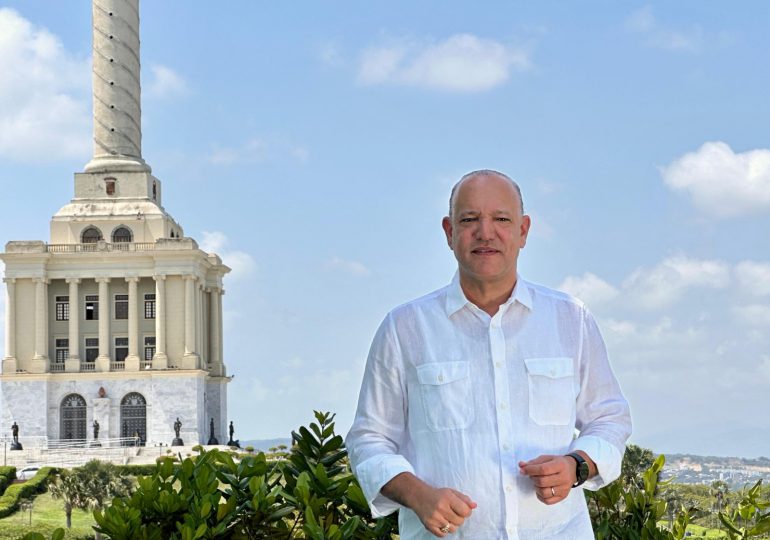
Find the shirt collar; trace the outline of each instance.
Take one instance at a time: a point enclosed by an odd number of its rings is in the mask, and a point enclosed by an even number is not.
[[[449,317],[471,302],[466,297],[460,285],[459,272],[456,272],[452,280],[447,289],[445,309],[447,316]],[[516,284],[512,292],[510,297],[501,307],[506,306],[514,302],[518,302],[530,310],[532,310],[532,298],[531,293],[527,284],[517,272],[517,277]]]

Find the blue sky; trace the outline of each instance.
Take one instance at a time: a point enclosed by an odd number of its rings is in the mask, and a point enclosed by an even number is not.
[[[240,439],[279,437],[311,419],[313,409],[336,411],[341,432],[350,425],[370,338],[389,308],[448,283],[456,265],[439,229],[451,185],[465,172],[480,168],[500,169],[518,180],[534,226],[519,266],[525,278],[578,294],[597,316],[636,422],[632,441],[657,451],[754,456],[765,453],[770,418],[770,263],[767,234],[770,226],[770,38],[765,30],[770,7],[759,1],[729,5],[707,2],[403,2],[278,3],[233,1],[216,8],[209,2],[142,2],[143,155],[164,184],[164,206],[201,245],[218,252],[234,270],[225,283],[225,356],[231,374],[229,409]],[[48,219],[73,196],[73,176],[91,157],[90,1],[64,2],[1,2],[0,26],[0,183],[3,217],[0,241],[48,238]]]

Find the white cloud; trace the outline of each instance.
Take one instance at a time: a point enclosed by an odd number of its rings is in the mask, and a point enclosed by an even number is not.
[[[753,214],[770,211],[770,149],[756,149],[737,154],[725,142],[706,142],[697,151],[686,154],[660,170],[665,184],[673,190],[686,192],[698,208],[711,215],[722,218]]]
[[[587,272],[581,276],[568,276],[558,288],[580,299],[592,308],[598,306],[603,305],[617,297],[619,291],[613,286],[592,273]]]
[[[362,263],[355,261],[342,259],[338,257],[333,257],[324,263],[324,268],[330,270],[341,271],[357,277],[364,277],[370,275],[371,271]]]
[[[656,19],[651,6],[645,6],[635,11],[626,18],[625,25],[628,30],[644,36],[645,45],[650,47],[673,51],[696,52],[702,48],[704,41],[702,29],[696,25],[686,31],[672,29],[662,24]]]
[[[149,83],[146,87],[146,94],[150,97],[161,99],[183,95],[188,91],[187,83],[180,75],[170,68],[165,66],[156,64],[149,67],[152,77]]]
[[[0,8],[0,71],[4,81],[0,85],[0,155],[16,160],[37,162],[72,157],[88,158],[91,150],[90,58],[78,58],[66,50],[57,36],[45,29],[35,26],[12,9]]]
[[[734,267],[734,272],[737,282],[743,291],[749,295],[755,295],[766,296],[770,295],[770,263],[764,263],[746,260],[739,263]]]
[[[735,306],[732,310],[733,314],[744,324],[748,326],[760,327],[765,328],[770,327],[770,306],[762,304],[749,304],[751,305]]]
[[[677,302],[685,291],[692,288],[706,288],[719,289],[727,287],[730,281],[730,272],[727,264],[720,261],[701,260],[688,258],[683,256],[673,256],[665,259],[654,267],[649,269],[640,268],[632,272],[622,283],[625,298],[644,308],[657,309],[665,307]]]
[[[520,71],[529,68],[531,64],[528,52],[523,49],[492,40],[465,33],[454,35],[441,42],[422,43],[406,40],[398,40],[390,44],[368,48],[361,53],[358,77],[359,82],[366,85],[390,84],[420,87],[455,92],[476,92],[488,90],[503,84],[509,79],[512,71]]]
[[[217,231],[202,231],[202,239],[199,245],[202,250],[211,253],[215,253],[221,257],[223,262],[233,270],[229,275],[233,280],[251,274],[256,268],[256,263],[251,255],[242,251],[228,249],[229,240],[224,233]]]

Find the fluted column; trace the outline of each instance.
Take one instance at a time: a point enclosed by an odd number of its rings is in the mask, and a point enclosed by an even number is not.
[[[196,303],[195,299],[196,279],[195,275],[184,275],[185,285],[185,302],[184,306],[185,318],[185,352],[183,357],[182,366],[186,369],[198,369],[198,355],[195,349],[196,345]]]
[[[44,278],[34,278],[35,288],[35,350],[34,359],[48,359],[48,343],[47,320],[46,316],[47,312],[47,280]]]
[[[79,285],[82,280],[75,278],[69,278],[65,280],[69,285],[69,320],[68,324],[69,336],[68,342],[69,346],[69,354],[65,364],[65,372],[76,372],[80,370],[80,364],[79,347],[80,341],[79,322],[80,318],[79,297]]]
[[[96,360],[96,371],[110,371],[110,319],[111,305],[109,295],[109,288],[110,278],[95,278],[98,284],[99,308],[98,318],[99,348],[99,354]]]
[[[4,278],[3,280],[6,284],[6,292],[7,296],[6,303],[5,326],[5,353],[4,360],[15,360],[16,354],[16,287],[14,278]]]
[[[141,113],[139,11],[139,0],[92,0],[93,24],[93,77],[94,157],[86,166],[86,172],[133,171],[150,171],[141,156]]]
[[[30,360],[25,369],[31,373],[45,373],[49,371],[48,347],[49,343],[48,336],[48,322],[47,315],[48,293],[47,288],[48,280],[44,277],[31,279],[35,286],[34,337],[34,351],[33,358]]]
[[[204,343],[203,335],[206,331],[203,325],[203,286],[202,282],[198,282],[198,285],[195,289],[195,318],[196,326],[195,335],[197,338],[196,350],[201,358],[201,365],[205,367],[206,357],[206,347]]]
[[[210,306],[210,333],[211,339],[210,346],[211,356],[210,363],[212,376],[225,376],[224,366],[222,362],[221,348],[222,344],[221,327],[221,296],[222,290],[216,287],[211,289]]]
[[[138,303],[137,290],[138,277],[127,277],[129,302],[128,303],[128,354],[126,358],[125,365],[126,371],[134,371],[139,370],[140,362],[138,354],[139,344],[139,336]]]
[[[166,306],[166,275],[156,275],[154,277],[156,284],[156,303],[155,324],[156,352],[152,360],[152,365],[153,369],[168,369],[168,358],[166,352],[166,324],[165,320]]]

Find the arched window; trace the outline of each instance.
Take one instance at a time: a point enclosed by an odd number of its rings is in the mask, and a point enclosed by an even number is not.
[[[89,226],[82,232],[81,239],[82,243],[95,243],[103,239],[101,231],[97,228],[93,226]]]
[[[113,243],[123,243],[132,242],[132,234],[130,229],[124,226],[120,226],[113,231],[112,238]]]
[[[62,401],[60,408],[60,438],[68,440],[86,440],[86,413],[87,409],[85,400],[80,394],[68,394]]]
[[[139,443],[143,445],[146,441],[146,401],[143,395],[133,392],[128,394],[122,399],[120,408],[121,426],[121,437],[139,437]],[[125,443],[128,445],[133,445],[132,441]]]

